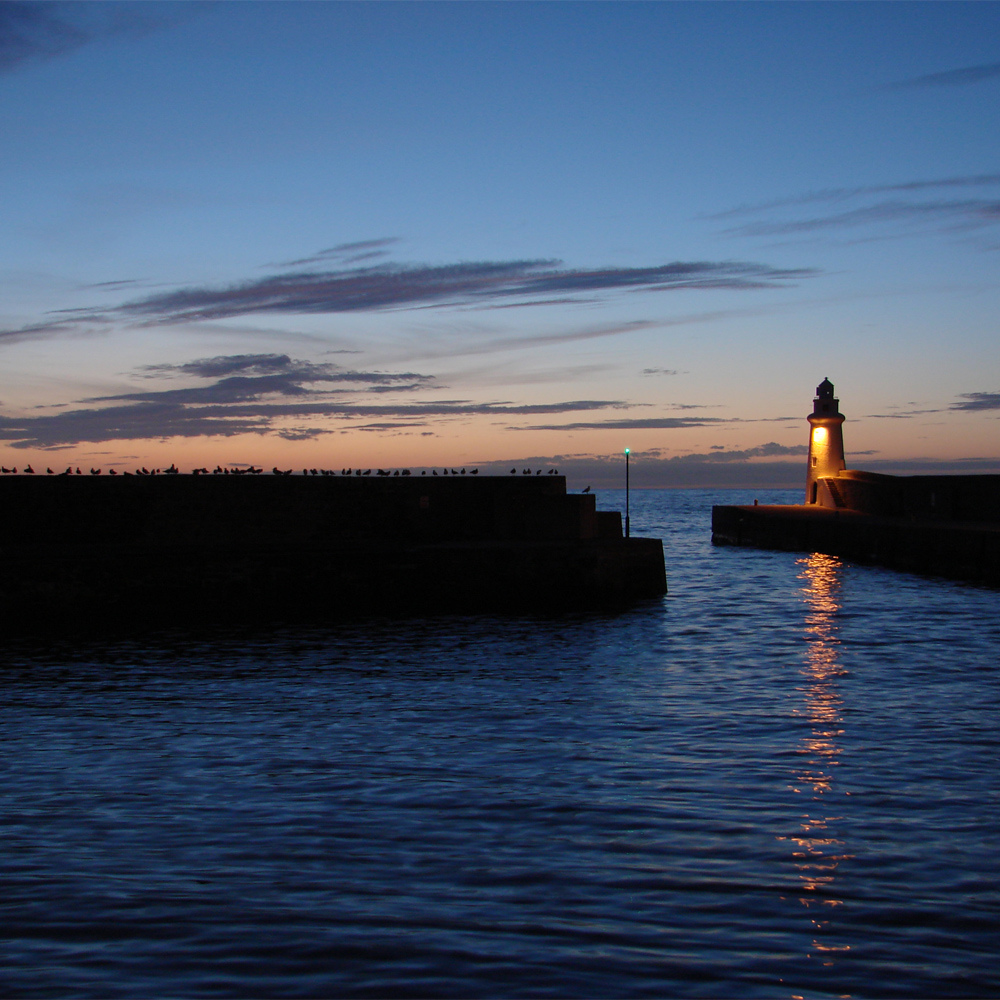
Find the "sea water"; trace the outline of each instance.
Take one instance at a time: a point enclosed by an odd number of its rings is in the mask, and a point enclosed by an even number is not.
[[[0,994],[26,997],[986,997],[1000,994],[997,872],[1000,591],[850,564],[831,556],[711,547],[709,514],[716,503],[796,502],[787,492],[632,491],[631,532],[663,538],[670,594],[619,614],[383,620],[376,616],[323,628],[268,629],[8,642],[3,653],[0,776]],[[623,510],[624,494],[606,491],[598,506]]]

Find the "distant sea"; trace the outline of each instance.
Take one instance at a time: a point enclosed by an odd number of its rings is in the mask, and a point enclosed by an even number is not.
[[[0,716],[0,995],[23,997],[993,997],[1000,995],[998,751],[1000,747],[1000,592],[846,563],[832,556],[711,547],[710,514],[713,503],[797,502],[798,491],[632,491],[632,532],[663,538],[670,594],[616,615],[368,619],[327,627],[167,633],[111,639],[8,641],[3,650]],[[599,507],[623,509],[622,493],[602,490]]]

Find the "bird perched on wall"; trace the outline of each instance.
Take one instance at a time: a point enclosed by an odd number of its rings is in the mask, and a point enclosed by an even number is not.
[[[581,492],[585,494],[590,492],[591,488],[589,485],[584,489]]]

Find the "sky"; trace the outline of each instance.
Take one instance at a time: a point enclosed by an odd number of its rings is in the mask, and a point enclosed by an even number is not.
[[[621,485],[627,447],[633,487],[804,486],[807,422],[817,384],[828,376],[841,400],[848,467],[903,474],[1000,472],[1000,3],[25,3],[0,4],[0,462],[6,468],[262,467],[299,468],[559,468],[572,488]]]

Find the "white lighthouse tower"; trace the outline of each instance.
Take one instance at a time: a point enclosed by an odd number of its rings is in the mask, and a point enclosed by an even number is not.
[[[805,503],[826,506],[836,506],[836,497],[820,483],[820,479],[835,478],[846,468],[842,429],[845,418],[839,411],[839,400],[834,397],[834,385],[826,377],[817,388],[813,413],[807,417],[811,426]]]

